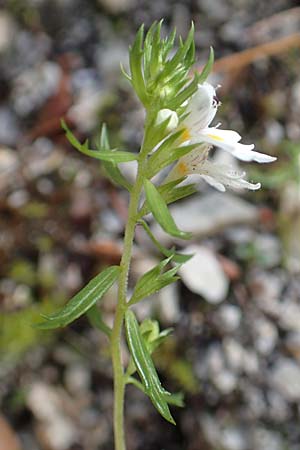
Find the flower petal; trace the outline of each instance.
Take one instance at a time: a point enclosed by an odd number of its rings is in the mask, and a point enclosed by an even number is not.
[[[205,181],[210,185],[221,192],[225,192],[226,190],[225,186],[220,182],[218,181],[213,177],[208,175],[203,175],[202,173],[201,178]]]
[[[208,83],[202,83],[204,84],[198,85],[198,89],[190,101],[187,110],[188,116],[185,121],[188,128],[196,128],[200,130],[209,126],[216,114],[219,103],[216,99],[216,92],[213,86]]]
[[[246,162],[253,161],[260,163],[267,163],[275,161],[277,158],[272,156],[261,153],[252,150],[253,147],[254,149],[254,145],[252,146],[240,144],[238,143],[233,150],[232,152],[231,150],[232,155],[241,160]]]

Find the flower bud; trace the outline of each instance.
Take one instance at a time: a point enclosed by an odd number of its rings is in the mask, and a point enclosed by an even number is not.
[[[169,132],[177,128],[179,121],[177,114],[175,111],[166,108],[160,110],[157,115],[156,121],[156,125],[159,125],[168,119],[169,119],[168,126],[167,124],[166,131]]]

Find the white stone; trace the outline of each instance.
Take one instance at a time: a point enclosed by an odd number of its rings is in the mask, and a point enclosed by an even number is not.
[[[272,352],[277,342],[278,336],[278,330],[272,322],[264,318],[257,318],[254,323],[255,343],[255,347],[261,354],[266,355]]]
[[[218,310],[216,316],[217,322],[219,327],[226,332],[233,332],[239,327],[241,320],[242,315],[241,310],[238,306],[227,304],[223,304]]]
[[[182,278],[183,283],[193,292],[202,296],[210,303],[215,304],[219,303],[225,299],[228,292],[229,282],[218,260],[213,252],[209,249],[203,246],[192,245],[185,249],[186,254],[194,254],[193,258],[192,258],[180,268],[179,273]]]
[[[170,210],[178,227],[183,230],[192,232],[195,237],[204,237],[213,235],[230,226],[241,224],[248,224],[255,223],[258,219],[258,209],[241,198],[236,197],[232,194],[228,193],[224,193],[212,192],[201,197],[197,196],[189,199],[182,203],[171,206]],[[157,226],[154,226],[155,232],[163,241],[167,243],[172,239]]]
[[[300,400],[300,369],[299,365],[292,360],[287,358],[283,358],[278,360],[275,367],[272,372],[271,377],[272,383],[274,388],[278,390],[283,396],[283,397],[292,402]]]

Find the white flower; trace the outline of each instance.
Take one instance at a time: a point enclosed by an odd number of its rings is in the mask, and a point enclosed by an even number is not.
[[[156,118],[156,125],[160,125],[162,123],[166,120],[169,119],[169,121],[166,130],[168,132],[170,132],[177,128],[179,121],[177,114],[175,111],[165,108],[159,111]]]
[[[165,182],[167,182],[189,175],[198,175],[209,184],[220,191],[224,192],[227,186],[234,189],[241,189],[245,188],[251,190],[256,190],[260,188],[262,184],[258,183],[254,184],[249,182],[244,178],[246,174],[245,172],[239,172],[229,165],[213,162],[207,159],[211,145],[203,144],[188,154],[181,158],[172,170]]]
[[[241,137],[237,132],[230,130],[223,130],[216,127],[208,127],[216,115],[217,109],[220,104],[213,86],[207,83],[198,86],[198,90],[193,96],[188,105],[187,110],[188,115],[183,124],[185,131],[183,134],[183,139],[192,143],[204,143],[219,147],[230,153],[237,158],[243,161],[254,161],[264,163],[275,161],[276,158],[268,155],[253,151],[254,145],[246,145],[239,143]]]
[[[252,190],[258,190],[261,186],[259,182],[255,184],[248,182],[245,178],[246,173],[237,171],[233,167],[208,160],[209,153],[212,146],[216,146],[226,151],[240,160],[245,161],[253,161],[264,163],[275,161],[276,158],[268,155],[253,151],[254,145],[246,145],[239,143],[241,137],[237,132],[230,130],[222,130],[216,127],[208,127],[216,115],[217,109],[220,104],[213,86],[207,83],[198,86],[198,89],[190,101],[187,107],[187,116],[183,122],[184,131],[182,135],[182,142],[191,144],[195,143],[199,143],[198,147],[180,159],[167,177],[166,182],[189,175],[197,174],[209,184],[221,191],[225,191],[227,187],[237,189],[244,188]]]

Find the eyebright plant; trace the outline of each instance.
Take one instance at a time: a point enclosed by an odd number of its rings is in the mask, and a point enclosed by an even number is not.
[[[81,144],[63,121],[62,125],[71,144],[81,153],[100,160],[111,180],[129,191],[130,197],[128,216],[124,238],[124,249],[120,265],[108,267],[97,275],[58,312],[48,316],[37,327],[44,329],[52,329],[66,326],[86,313],[92,324],[105,333],[110,343],[114,380],[114,426],[115,450],[125,450],[124,423],[124,397],[126,384],[132,384],[147,395],[160,415],[170,423],[175,424],[169,406],[183,406],[182,395],[169,393],[161,384],[151,354],[169,334],[170,330],[160,331],[157,321],[147,319],[139,324],[132,306],[177,280],[178,268],[192,257],[164,247],[155,237],[145,219],[149,211],[164,231],[175,238],[190,239],[190,233],[179,229],[168,209],[169,204],[197,192],[197,186],[189,181],[189,176],[195,174],[220,191],[224,191],[226,186],[236,188],[259,189],[260,185],[246,181],[244,172],[240,173],[225,165],[218,164],[209,159],[211,148],[215,145],[243,161],[272,162],[275,158],[253,151],[254,145],[245,145],[240,143],[241,138],[237,132],[210,126],[220,104],[214,87],[205,81],[213,65],[213,49],[201,74],[195,71],[192,78],[190,73],[195,57],[194,30],[193,25],[185,41],[180,38],[175,52],[175,30],[166,38],[161,37],[162,22],[154,23],[145,36],[143,25],[139,30],[129,53],[130,74],[123,71],[145,109],[144,137],[139,153],[118,150],[110,147],[106,126],[102,126],[101,136],[96,149],[91,149],[88,141]],[[135,229],[139,223],[165,258],[160,263],[141,276],[135,286],[132,295],[128,296],[127,287]],[[118,298],[113,327],[109,327],[103,320],[101,312],[101,299],[114,283],[118,283]],[[136,160],[138,168],[135,181],[132,185],[123,175],[118,164]],[[124,368],[121,353],[121,344],[124,328],[130,356],[129,364]],[[153,178],[162,171],[163,181],[158,185],[153,182]]]

